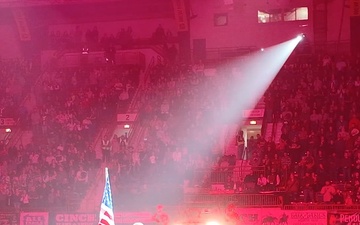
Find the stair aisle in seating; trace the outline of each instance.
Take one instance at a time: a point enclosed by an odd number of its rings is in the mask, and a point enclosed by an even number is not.
[[[226,137],[225,138],[226,142],[225,152],[224,150],[225,155],[237,155],[236,137],[237,133],[238,125],[236,124],[230,124],[232,125],[228,125]]]
[[[282,134],[282,130],[283,124],[282,122],[278,122],[276,125],[274,137],[276,138],[274,139],[275,143],[279,143],[280,141],[281,136]]]
[[[87,192],[80,205],[79,212],[90,212],[99,210],[101,199],[103,192],[104,170],[105,164],[102,164],[100,168],[96,171],[96,175],[95,182],[91,186]],[[145,92],[145,87],[151,70],[154,65],[154,59],[152,59],[147,68],[145,74],[140,75],[144,81],[139,85],[133,98],[127,110],[127,113],[137,113],[139,109],[139,106]],[[114,123],[101,128],[93,144],[96,152],[96,158],[101,160],[102,156],[101,145],[101,141],[105,134],[109,135],[111,139],[116,129],[116,123]],[[145,128],[139,127],[139,124],[134,123],[129,133],[129,146],[133,146],[134,143],[139,144],[140,140],[142,140],[147,131]],[[137,147],[137,145],[133,147]]]
[[[266,141],[274,139],[273,138],[273,134],[274,124],[272,123],[267,123],[266,126],[265,135],[264,133],[264,138]]]
[[[104,166],[97,171],[95,181],[93,185],[91,187],[87,192],[80,205],[78,212],[90,212],[99,211],[100,207],[101,199],[103,193],[104,176],[105,173]]]

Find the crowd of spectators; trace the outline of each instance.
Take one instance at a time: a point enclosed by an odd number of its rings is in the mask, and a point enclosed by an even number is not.
[[[355,101],[359,93],[359,60],[352,58],[322,56],[317,58],[313,56],[309,61],[288,61],[268,89],[265,95],[267,111],[265,121],[277,123],[281,121],[281,140],[266,140],[261,135],[249,138],[246,150],[246,161],[254,168],[264,168],[248,175],[244,180],[234,177],[232,169],[226,172],[232,176],[223,178],[224,188],[242,192],[255,191],[259,192],[276,191],[284,192],[284,202],[328,202],[349,204],[359,202],[360,190],[358,150],[360,122],[358,118],[359,106]],[[223,93],[216,90],[225,86],[227,77],[217,77],[205,76],[202,63],[192,66],[159,63],[153,70],[150,84],[147,88],[141,102],[140,118],[141,126],[147,129],[144,141],[137,149],[130,148],[126,153],[119,154],[120,160],[117,166],[122,168],[118,174],[138,174],[136,178],[138,182],[149,183],[154,182],[159,183],[167,181],[170,176],[179,178],[178,181],[191,180],[191,185],[211,186],[212,177],[208,174],[199,179],[194,171],[211,167],[223,168],[237,165],[235,156],[224,156],[218,155],[224,150],[208,149],[217,146],[218,139],[207,121],[217,120],[225,94],[205,96],[206,90],[211,90],[215,93]]]
[[[284,201],[328,202],[352,204],[360,201],[360,155],[359,151],[360,135],[359,105],[356,100],[360,94],[359,59],[333,58],[325,56],[306,61],[288,61],[265,93],[266,113],[264,122],[282,123],[280,140],[266,140],[260,135],[247,140],[246,157],[222,156],[224,146],[220,146],[217,129],[224,120],[219,120],[228,100],[227,86],[231,79],[221,72],[216,77],[204,73],[204,66],[201,62],[191,65],[159,61],[150,72],[150,79],[138,99],[139,105],[138,120],[140,128],[145,130],[143,138],[137,146],[129,146],[127,134],[119,137],[115,135],[111,138],[112,155],[105,160],[113,172],[115,191],[133,185],[128,190],[135,192],[146,192],[148,185],[170,183],[211,187],[212,174],[198,174],[194,172],[214,167],[229,174],[235,174],[231,167],[237,165],[237,160],[246,160],[254,168],[264,169],[248,174],[243,180],[230,176],[223,176],[224,189],[246,192],[253,191],[284,191]],[[107,65],[103,67],[85,67],[69,69],[55,69],[45,71],[38,85],[30,91],[22,107],[19,102],[24,98],[22,77],[32,66],[19,62],[12,62],[2,67],[1,76],[7,81],[2,98],[2,109],[3,117],[11,108],[22,109],[27,128],[32,130],[33,136],[30,145],[7,148],[1,143],[0,176],[0,202],[17,208],[33,206],[62,205],[69,193],[75,193],[81,197],[86,191],[90,179],[95,176],[91,174],[102,163],[96,159],[91,140],[95,136],[100,124],[115,120],[115,113],[126,110],[137,85],[140,70],[135,66],[125,66]],[[100,42],[95,28],[85,35],[89,41]]]
[[[17,119],[23,114],[22,110],[17,107],[21,102],[24,98],[27,92],[30,88],[32,83],[32,78],[36,76],[36,70],[33,66],[32,62],[22,59],[10,59],[8,60],[0,60],[0,81],[1,79],[0,88],[0,117],[7,118],[11,117]]]
[[[74,30],[62,31],[51,31],[48,36],[48,45],[50,49],[57,49],[61,50],[66,49],[79,50],[85,47],[92,50],[97,49],[95,50],[107,49],[116,45],[118,49],[131,49],[134,45],[145,44],[164,44],[172,38],[172,34],[170,31],[166,31],[160,24],[153,33],[151,37],[133,37],[133,29],[130,25],[126,28],[120,28],[117,33],[100,33],[96,25],[92,29],[82,30],[81,26],[76,26]]]
[[[205,94],[204,89],[220,90],[218,84],[223,81],[221,77],[204,76],[204,66],[201,62],[193,66],[177,64],[158,62],[151,72],[149,85],[143,90],[143,94],[138,100],[140,104],[138,119],[141,127],[147,131],[137,146],[130,146],[119,151],[114,151],[114,166],[118,172],[117,177],[121,187],[134,181],[134,189],[139,192],[147,191],[145,187],[153,185],[170,184],[178,187],[186,180],[192,180],[193,171],[197,169],[205,169],[211,167],[218,154],[209,154],[208,148],[212,148],[214,152],[221,152],[213,126],[205,121],[210,120],[214,121],[219,115],[219,110],[214,110],[215,106],[220,104],[222,96],[212,97]],[[115,146],[119,146],[119,141],[115,141]]]
[[[260,191],[285,191],[285,202],[326,202],[351,204],[359,202],[359,171],[359,123],[359,105],[356,100],[360,93],[359,84],[360,66],[358,58],[333,57],[324,56],[320,58],[312,58],[307,62],[291,61],[286,64],[272,83],[265,94],[267,115],[268,122],[282,122],[281,137],[276,144],[274,140],[265,140],[260,136],[253,140],[248,147],[250,165],[255,166],[263,166],[265,169],[263,174],[250,174],[244,181],[250,183]]]
[[[0,189],[1,203],[3,207],[12,206],[18,209],[25,209],[31,207],[64,207],[69,201],[76,200],[79,204],[101,163],[96,157],[93,141],[100,125],[115,121],[116,113],[125,111],[130,101],[137,85],[140,69],[136,66],[118,66],[110,64],[104,67],[95,67],[63,69],[55,69],[44,72],[40,81],[28,95],[27,100],[23,103],[26,105],[25,128],[31,130],[32,138],[29,144],[9,147],[2,144],[0,164]]]

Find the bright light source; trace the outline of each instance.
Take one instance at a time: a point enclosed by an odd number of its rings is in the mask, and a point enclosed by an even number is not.
[[[216,221],[210,221],[206,222],[206,225],[220,225],[220,223]]]
[[[256,125],[257,123],[255,120],[251,120],[250,123],[252,125]]]
[[[13,131],[9,128],[8,128],[6,129],[5,130],[6,133],[11,133]]]
[[[260,51],[264,51],[264,48],[261,48]]]
[[[89,53],[89,48],[85,47],[83,47],[82,50],[82,55],[88,55]]]
[[[133,223],[133,225],[144,225],[144,224],[140,222],[137,222]]]
[[[129,124],[125,124],[124,127],[125,129],[129,129],[130,127],[130,125]]]
[[[306,36],[304,34],[300,34],[295,38],[299,41],[300,41]]]

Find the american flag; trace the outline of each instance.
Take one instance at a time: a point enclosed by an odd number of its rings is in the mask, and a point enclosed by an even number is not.
[[[108,172],[108,168],[105,168],[105,184],[103,196],[101,204],[101,206],[99,218],[99,224],[97,225],[115,225],[113,209],[113,205],[111,192],[110,181]]]

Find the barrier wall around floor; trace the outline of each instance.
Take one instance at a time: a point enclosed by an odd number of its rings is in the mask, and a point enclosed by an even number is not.
[[[0,213],[0,224],[13,225],[93,225],[98,223],[98,213],[67,213],[45,212],[21,212],[19,213]],[[136,222],[141,222],[145,224],[151,224],[152,214],[151,212],[116,212],[115,217],[116,224],[132,224]]]
[[[218,208],[213,208],[205,210],[198,210],[194,209],[188,210],[194,214],[198,214],[197,220],[173,221],[177,224],[206,224],[213,221],[218,223],[222,225],[235,224],[244,225],[242,224],[251,225],[286,225],[284,224],[293,225],[327,225],[327,211],[320,210],[308,211],[304,211],[282,210],[278,208],[236,208],[235,210],[238,216],[237,221],[226,215],[234,215],[232,214],[227,214],[227,210]]]
[[[336,221],[330,224],[360,224],[358,223],[341,223],[359,219],[359,215],[355,213],[351,214],[329,214],[323,210],[302,211],[288,210],[282,210],[278,208],[268,208],[264,209],[258,208],[236,208],[235,210],[239,216],[236,224],[260,225],[261,224],[283,224],[300,225],[304,224],[309,225],[326,225],[330,221]],[[19,213],[0,213],[0,224],[13,225],[93,225],[98,223],[98,213],[72,213],[50,212],[21,212]],[[205,224],[211,221],[221,224],[228,224],[232,220],[226,215],[227,209],[218,207],[206,208],[192,208],[176,207],[174,208],[165,208],[165,212],[169,213],[170,224]],[[153,212],[147,211],[141,212],[115,212],[115,220],[116,224],[128,224],[132,225],[136,222],[140,222],[144,224],[155,224],[152,220]]]

